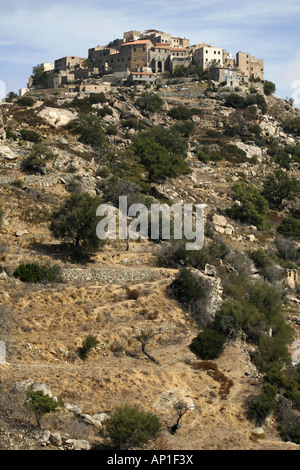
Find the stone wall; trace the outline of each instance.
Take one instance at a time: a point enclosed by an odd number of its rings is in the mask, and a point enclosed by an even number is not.
[[[136,269],[108,268],[90,269],[64,269],[62,272],[63,279],[67,281],[84,281],[103,282],[119,284],[130,282],[141,282],[158,280],[168,276],[162,269],[144,269],[140,268]]]

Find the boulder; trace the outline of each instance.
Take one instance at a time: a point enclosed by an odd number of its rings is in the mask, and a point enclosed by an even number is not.
[[[32,391],[41,391],[46,395],[48,395],[51,399],[53,396],[52,392],[50,388],[47,384],[43,383],[34,382],[34,383],[29,386],[29,389]]]
[[[6,346],[4,341],[0,341],[0,364],[5,364],[6,362]]]
[[[231,236],[233,234],[234,228],[228,223],[226,218],[224,216],[218,215],[214,215],[212,221],[214,229],[219,233]]]
[[[77,114],[77,113],[74,112],[67,109],[62,109],[47,107],[43,108],[38,114],[39,117],[43,119],[49,124],[55,127],[59,127],[67,125],[70,121],[76,118]]]
[[[1,157],[7,160],[14,160],[18,158],[18,155],[15,154],[11,148],[5,145],[1,145],[0,148],[0,157]]]
[[[50,436],[50,440],[53,445],[60,447],[62,444],[62,438],[60,434],[56,432],[51,432]]]
[[[68,411],[77,415],[80,415],[81,413],[81,409],[76,405],[69,403],[65,403],[64,406],[64,408]]]
[[[91,448],[91,446],[89,442],[85,440],[84,440],[69,439],[65,441],[65,448],[68,450],[90,450]]]

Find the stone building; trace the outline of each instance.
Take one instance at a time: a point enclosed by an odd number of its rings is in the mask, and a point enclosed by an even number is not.
[[[264,80],[264,61],[261,59],[256,59],[253,55],[252,57],[249,53],[245,53],[240,51],[236,55],[236,66],[245,74],[250,78],[259,79]]]
[[[215,61],[219,66],[223,66],[223,48],[218,48],[210,45],[204,44],[206,45],[200,45],[200,47],[195,49],[193,55],[193,64],[194,64],[204,69],[209,67]]]
[[[166,43],[157,43],[148,51],[148,65],[154,73],[162,73],[169,69],[170,65],[170,45]]]
[[[65,71],[74,69],[83,66],[86,60],[85,58],[73,56],[67,56],[60,59],[55,60],[54,67],[56,71]]]
[[[171,48],[170,51],[170,72],[173,74],[177,66],[183,65],[187,67],[191,64],[192,60],[189,54],[189,50],[186,48],[181,48],[177,47],[175,48]]]
[[[128,77],[127,81],[129,84],[140,85],[148,85],[153,86],[155,85],[157,80],[157,76],[155,73],[151,72],[131,72]]]
[[[235,88],[236,87],[238,87],[243,84],[248,82],[248,77],[244,74],[243,73],[236,70],[232,70],[231,67],[228,67],[224,66],[222,67],[217,67],[213,68],[210,72],[210,79],[215,82],[222,83],[223,83],[227,86]]]

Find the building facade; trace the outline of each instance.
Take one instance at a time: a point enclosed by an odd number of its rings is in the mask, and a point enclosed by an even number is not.
[[[252,57],[249,53],[245,53],[240,51],[236,55],[236,66],[246,75],[250,78],[259,79],[264,80],[264,61],[261,59],[256,59],[253,55]]]

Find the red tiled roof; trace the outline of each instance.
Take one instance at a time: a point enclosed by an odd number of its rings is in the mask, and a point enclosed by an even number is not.
[[[148,39],[146,40],[137,40],[121,44],[121,46],[130,45],[146,44],[150,42],[152,42]]]
[[[170,45],[165,43],[156,43],[155,46],[157,48],[166,48],[170,49]]]
[[[182,52],[183,51],[187,51],[187,49],[185,48],[170,48],[170,51],[177,51]]]
[[[132,75],[155,75],[155,73],[152,73],[148,72],[150,73],[144,72],[131,72]]]

